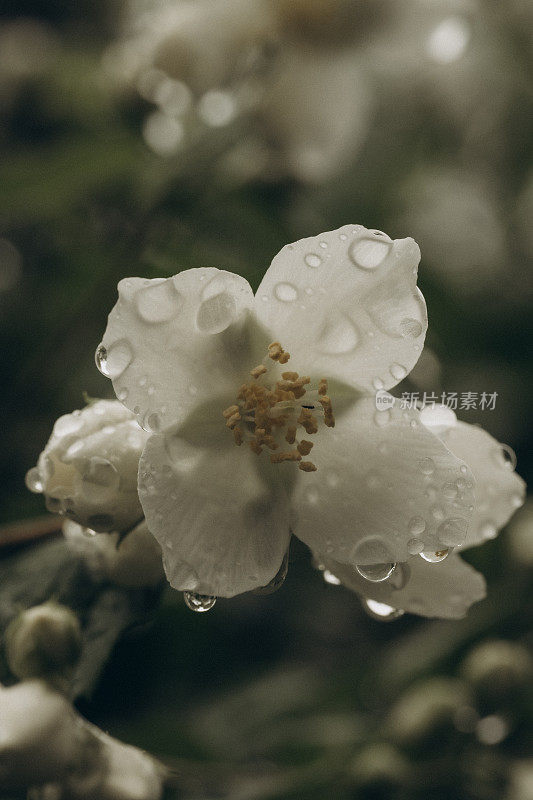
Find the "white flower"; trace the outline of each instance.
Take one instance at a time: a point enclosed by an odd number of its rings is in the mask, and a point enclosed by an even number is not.
[[[204,595],[231,596],[269,584],[281,567],[292,531],[321,559],[329,559],[346,584],[356,574],[362,583],[352,587],[372,599],[376,585],[374,565],[408,564],[400,573],[409,586],[424,583],[413,612],[455,616],[483,594],[483,581],[456,556],[439,566],[413,555],[423,551],[427,559],[440,560],[451,547],[478,542],[506,521],[522,492],[522,483],[508,468],[487,459],[488,434],[466,425],[430,429],[416,411],[402,410],[397,403],[377,411],[375,391],[392,388],[416,363],[423,344],[427,318],[424,299],[415,286],[420,249],[411,238],[393,241],[381,232],[351,225],[284,247],[266,273],[255,296],[243,277],[213,268],[190,269],[168,279],[124,279],[96,360],[103,372],[111,378],[117,395],[151,432],[140,462],[139,493],[149,528],[161,544],[167,577],[174,588]],[[482,489],[474,499],[474,477],[465,459],[474,464]],[[450,614],[450,585],[460,597]],[[457,573],[467,578],[456,592]],[[355,573],[356,564],[368,580]]]
[[[143,515],[137,493],[138,460],[147,439],[146,432],[141,429],[131,413],[120,402],[99,400],[82,409],[60,417],[55,423],[51,437],[39,458],[37,467],[31,469],[26,476],[26,484],[32,491],[44,493],[48,510],[63,514],[94,531],[126,531],[141,520]]]

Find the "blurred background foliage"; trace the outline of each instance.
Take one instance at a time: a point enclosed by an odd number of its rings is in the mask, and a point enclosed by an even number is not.
[[[0,295],[3,444],[0,459],[0,489],[3,523],[42,513],[41,498],[29,494],[23,484],[58,416],[83,404],[82,394],[108,396],[109,388],[92,361],[120,278],[130,275],[163,276],[194,266],[217,266],[241,273],[256,287],[273,256],[285,243],[351,222],[418,239],[422,252],[419,283],[427,300],[430,328],[422,360],[401,390],[498,392],[495,410],[458,411],[464,421],[478,423],[517,451],[519,474],[530,480],[531,466],[533,175],[531,162],[533,13],[529,0],[404,0],[269,0],[265,3],[194,0],[192,17],[180,2],[5,0],[0,11]],[[533,509],[526,504],[503,535],[467,556],[488,577],[489,597],[460,622],[430,622],[406,617],[386,626],[364,616],[354,595],[323,582],[302,549],[294,548],[288,581],[276,595],[220,601],[210,614],[193,615],[170,590],[151,626],[135,630],[119,643],[94,694],[80,702],[84,714],[116,735],[176,763],[183,798],[284,798],[444,798],[530,800],[533,796],[531,660]]]

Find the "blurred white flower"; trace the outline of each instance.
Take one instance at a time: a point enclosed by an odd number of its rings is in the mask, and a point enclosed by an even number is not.
[[[55,423],[52,434],[35,467],[27,473],[26,482],[30,490],[44,494],[47,507],[52,512],[63,514],[93,531],[125,531],[140,521],[143,515],[137,493],[138,461],[147,437],[130,412],[120,402],[99,400],[82,409],[60,417]]]
[[[375,391],[390,388],[407,375],[421,353],[426,325],[425,303],[415,284],[420,251],[413,239],[393,240],[383,233],[352,225],[286,246],[273,261],[254,298],[250,285],[238,275],[210,268],[188,270],[168,279],[124,279],[96,358],[103,372],[113,379],[115,392],[153,434],[147,442],[139,468],[139,493],[149,527],[162,546],[166,576],[175,588],[205,596],[230,596],[269,584],[281,567],[292,530],[339,578],[364,596],[380,600],[380,583],[393,574],[411,588],[405,597],[409,610],[428,615],[458,616],[483,595],[483,580],[457,556],[439,567],[427,562],[443,560],[451,548],[487,538],[487,525],[501,526],[521,491],[521,482],[504,464],[486,460],[493,441],[486,433],[458,425],[460,435],[446,429],[449,421],[432,430],[430,417],[399,407],[376,408]],[[479,455],[481,487],[475,507],[473,474],[465,462],[473,460],[472,443]]]
[[[73,800],[85,800],[89,797],[97,797],[101,800],[159,800],[163,790],[165,770],[146,753],[134,747],[121,743],[89,723],[78,714],[64,695],[41,679],[31,679],[8,688],[0,686],[0,785],[3,790],[21,790],[31,788],[36,792],[32,797],[67,797]]]
[[[321,181],[340,170],[362,143],[368,129],[372,92],[357,49],[346,35],[346,28],[354,33],[366,27],[373,14],[365,5],[346,1],[291,3],[260,0],[199,0],[163,6],[141,15],[132,14],[132,35],[109,52],[104,64],[116,77],[120,72],[148,99],[160,106],[159,111],[149,117],[144,129],[145,140],[159,155],[170,155],[178,148],[178,137],[172,136],[173,147],[166,143],[176,123],[175,116],[188,112],[188,131],[194,128],[194,119],[212,128],[224,127],[238,117],[250,115],[255,133],[260,135],[269,154],[267,163],[256,164],[255,175],[276,176],[287,173],[303,181]],[[165,86],[184,87],[192,92],[194,105],[177,109],[164,102]],[[165,145],[160,145],[163,128]]]

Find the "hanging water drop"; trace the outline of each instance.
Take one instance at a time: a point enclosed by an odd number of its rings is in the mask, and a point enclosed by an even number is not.
[[[396,563],[392,562],[388,562],[386,563],[380,563],[365,565],[356,564],[355,568],[359,575],[370,582],[374,583],[378,583],[388,580],[396,568]]]
[[[32,467],[26,474],[25,479],[25,483],[27,487],[31,492],[39,494],[42,493],[44,488],[39,469],[36,467]]]
[[[429,550],[420,552],[419,556],[429,563],[438,563],[446,559],[449,555],[452,549],[453,548],[445,548],[436,551],[434,550],[429,551]]]
[[[337,586],[341,585],[340,579],[327,569],[323,569],[323,578],[326,583]]]
[[[385,622],[392,621],[399,618],[404,614],[403,610],[395,608],[385,603],[380,602],[367,598],[362,598],[362,604],[363,608],[370,617],[379,621]]]
[[[217,600],[216,596],[204,595],[193,593],[195,592],[185,591],[183,595],[185,603],[190,610],[198,613],[207,612],[213,608]]]

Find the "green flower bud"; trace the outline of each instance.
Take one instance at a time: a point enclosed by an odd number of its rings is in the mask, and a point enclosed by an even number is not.
[[[51,680],[67,678],[78,661],[81,650],[81,632],[77,617],[69,608],[51,603],[47,603],[26,610],[11,622],[6,631],[6,655],[9,667],[14,675],[21,680],[40,678]]]

